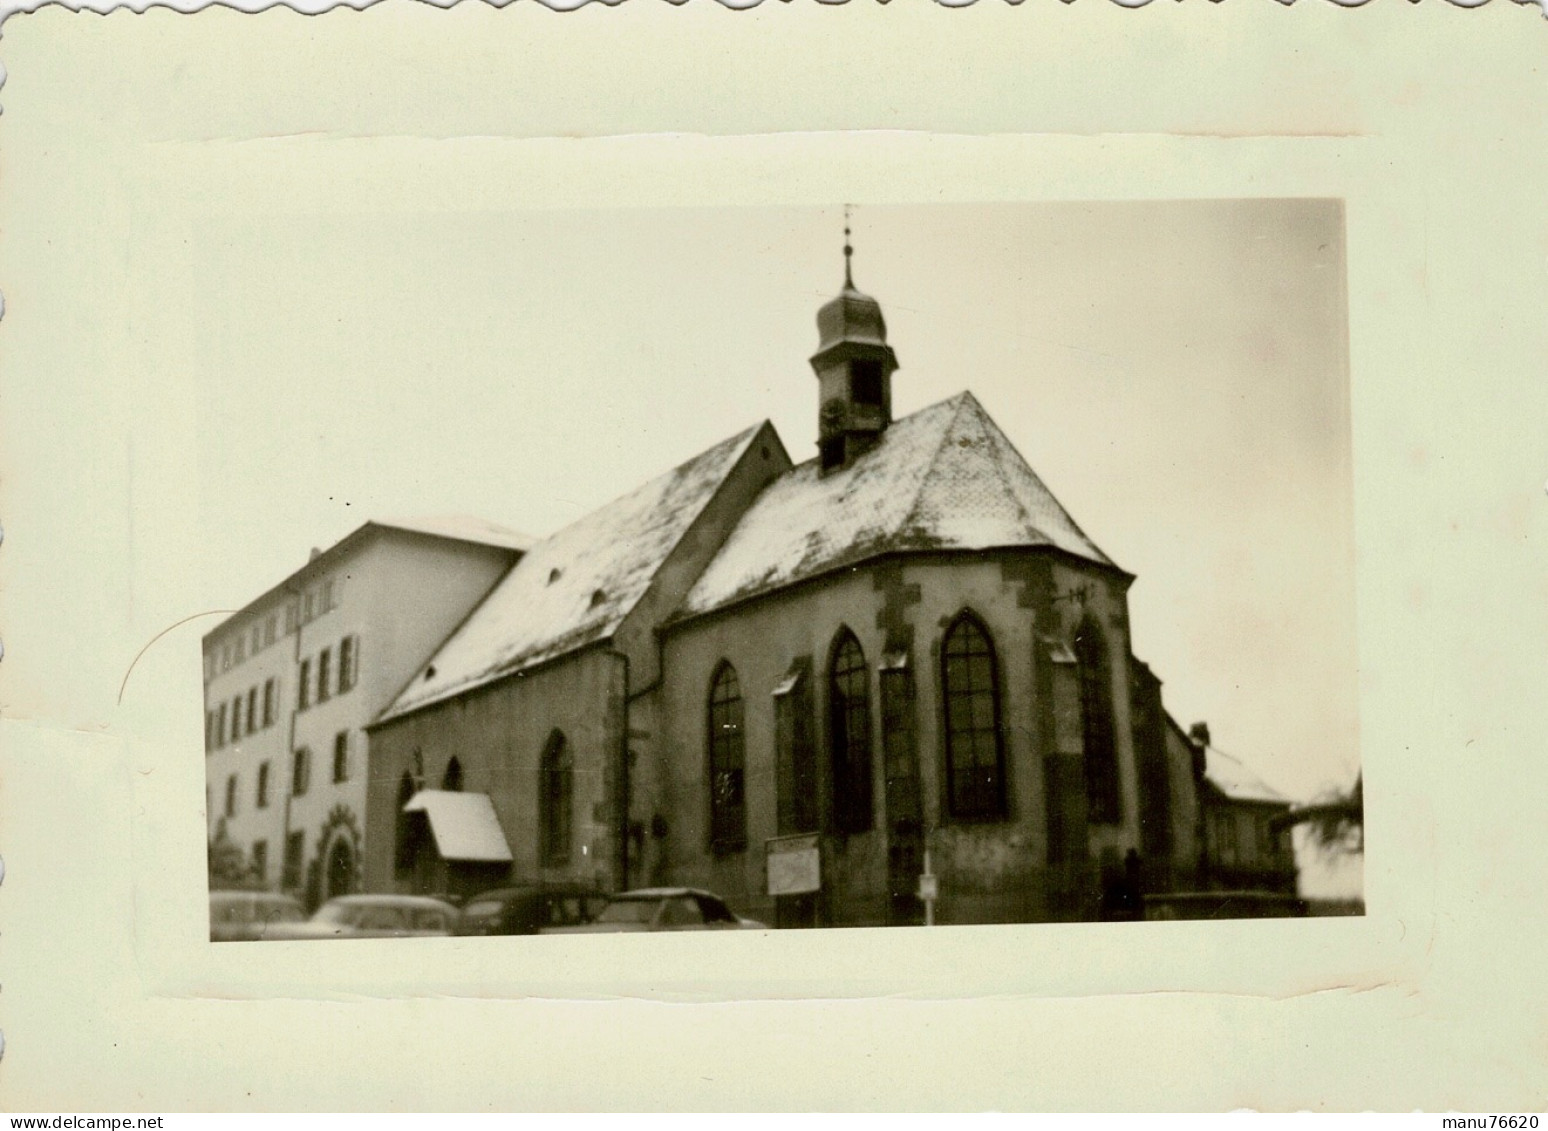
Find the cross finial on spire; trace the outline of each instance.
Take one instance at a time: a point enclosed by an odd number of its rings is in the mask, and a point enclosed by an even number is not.
[[[845,241],[843,250],[845,258],[845,289],[853,289],[851,266],[853,251],[850,240],[851,232],[850,227],[851,205],[846,203],[844,207],[844,218],[845,222],[844,231]]]

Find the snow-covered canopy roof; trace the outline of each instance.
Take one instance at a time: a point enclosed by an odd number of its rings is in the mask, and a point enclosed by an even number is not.
[[[658,569],[730,473],[762,425],[746,430],[533,545],[461,627],[455,631],[382,716],[384,721],[483,685],[610,636],[646,592]]]
[[[687,615],[706,612],[871,556],[892,551],[1050,546],[1105,566],[1113,565],[1073,521],[970,392],[965,392],[892,423],[875,446],[845,468],[823,474],[815,460],[797,466],[764,488],[688,595],[682,612]]]
[[[404,806],[404,812],[425,812],[440,856],[450,861],[509,863],[513,857],[490,798],[487,794],[431,790],[424,790],[415,794]]]
[[[1233,800],[1287,803],[1288,799],[1268,785],[1240,760],[1219,750],[1213,746],[1206,746],[1205,751],[1205,777],[1228,798]]]

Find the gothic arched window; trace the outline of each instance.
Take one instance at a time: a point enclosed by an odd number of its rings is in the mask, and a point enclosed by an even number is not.
[[[572,836],[573,765],[570,750],[563,734],[556,730],[548,739],[540,763],[539,806],[540,857],[543,865],[555,865],[568,862]]]
[[[1097,623],[1088,616],[1077,629],[1073,649],[1078,663],[1088,815],[1091,821],[1101,823],[1117,823],[1121,817],[1120,789],[1109,654],[1105,639]]]
[[[857,833],[869,830],[873,825],[872,768],[868,673],[864,653],[852,632],[844,628],[836,641],[831,656],[829,671],[828,727],[833,789],[835,825],[842,832]]]
[[[710,847],[716,851],[736,851],[746,846],[746,831],[744,780],[745,769],[744,706],[736,670],[727,662],[721,662],[711,682],[707,716],[707,732],[710,814]]]
[[[449,761],[444,772],[441,787],[443,791],[460,792],[463,788],[463,771],[459,759],[453,756]]]
[[[945,712],[947,807],[952,818],[987,819],[1003,817],[1007,810],[996,657],[992,642],[984,626],[972,614],[964,612],[949,627],[942,646],[942,681]]]

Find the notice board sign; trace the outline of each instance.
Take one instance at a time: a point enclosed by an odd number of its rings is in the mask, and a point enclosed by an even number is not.
[[[821,876],[819,836],[814,833],[772,838],[766,841],[766,861],[768,896],[807,894],[821,889]]]

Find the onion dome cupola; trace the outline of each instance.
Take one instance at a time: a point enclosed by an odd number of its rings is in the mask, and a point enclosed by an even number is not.
[[[846,225],[845,276],[843,291],[818,311],[819,347],[810,360],[819,382],[819,454],[823,472],[845,467],[872,445],[891,422],[890,380],[899,363],[887,342],[885,322],[878,301],[854,288],[851,267],[853,250],[848,241],[849,232]]]

